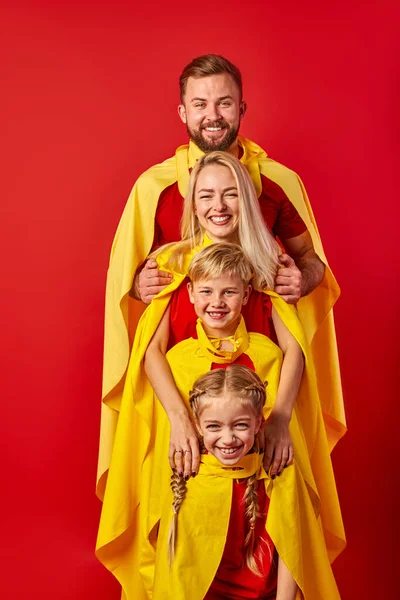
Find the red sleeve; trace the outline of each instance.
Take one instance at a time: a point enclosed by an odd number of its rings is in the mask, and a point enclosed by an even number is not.
[[[183,208],[183,199],[179,191],[178,184],[174,183],[163,190],[160,195],[157,207],[155,219],[154,237],[152,251],[161,246],[167,243],[175,242],[181,240],[180,229],[180,224]]]
[[[297,236],[305,232],[307,228],[294,206],[290,201],[280,186],[263,175],[261,175],[262,185],[262,192],[259,198],[260,207],[265,221],[271,232],[283,242],[287,239]]]

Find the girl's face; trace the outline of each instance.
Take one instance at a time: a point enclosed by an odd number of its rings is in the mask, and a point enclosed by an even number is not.
[[[202,169],[198,177],[194,194],[194,209],[199,222],[206,232],[209,238],[215,242],[238,242],[239,207],[238,190],[234,175],[228,167],[217,164],[211,164]]]
[[[233,394],[226,392],[223,396],[208,399],[210,404],[203,409],[198,420],[197,427],[203,438],[205,448],[223,464],[229,466],[234,465],[253,448],[255,436],[261,425],[262,417],[256,415],[250,406],[243,406],[240,400]]]

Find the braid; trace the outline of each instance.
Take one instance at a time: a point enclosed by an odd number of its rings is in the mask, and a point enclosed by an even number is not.
[[[171,568],[174,558],[177,533],[177,518],[179,510],[187,492],[186,481],[175,470],[171,477],[171,481],[170,485],[174,496],[173,504],[172,502],[173,515],[170,526],[168,537],[168,551],[169,565]]]
[[[258,487],[257,472],[248,478],[247,484],[244,497],[245,503],[245,514],[248,520],[250,527],[247,535],[245,539],[244,548],[245,561],[250,570],[257,575],[261,575],[261,574],[256,563],[254,552],[255,540],[255,527],[257,519],[262,516],[259,511],[258,492]]]

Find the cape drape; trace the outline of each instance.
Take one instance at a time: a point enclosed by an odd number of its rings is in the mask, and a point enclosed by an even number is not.
[[[152,597],[154,571],[156,531],[161,514],[163,498],[168,489],[170,469],[168,462],[169,423],[165,413],[155,396],[143,368],[143,358],[148,345],[169,303],[172,293],[183,282],[192,257],[201,248],[196,248],[185,257],[183,273],[172,272],[175,280],[152,301],[141,318],[137,330],[123,393],[108,480],[104,500],[97,545],[97,556],[120,582],[127,600],[144,600]],[[294,307],[287,304],[274,292],[268,292],[279,316],[300,344],[305,357],[305,370],[290,426],[299,477],[295,486],[282,487],[282,497],[279,514],[273,512],[269,521],[268,532],[289,569],[308,600],[316,600],[320,597],[304,573],[317,569],[327,590],[325,598],[338,598],[327,593],[332,588],[332,574],[325,561],[326,556],[332,561],[345,546],[345,539],[315,375],[308,345]],[[179,343],[166,354],[181,396],[185,400],[196,378],[210,369],[210,360],[190,356],[189,347],[183,353]],[[279,382],[281,351],[272,341],[259,334],[250,334],[256,341],[265,338],[266,343],[260,345],[257,358],[257,344],[253,344],[251,358],[260,377],[269,382],[270,400],[273,404]],[[281,513],[287,516],[287,526],[292,521],[304,531],[300,546],[294,524],[288,529],[282,525]],[[170,248],[156,258],[163,269],[170,252]],[[282,486],[281,477],[275,480],[274,485]],[[264,356],[268,346],[268,362]],[[308,559],[314,563],[310,568]]]
[[[286,469],[279,482],[273,482],[262,468],[262,455],[246,455],[237,465],[243,467],[243,473],[224,467],[212,455],[202,455],[199,473],[196,478],[188,480],[187,493],[177,517],[177,539],[174,562],[170,570],[168,563],[167,543],[169,527],[172,517],[172,491],[168,493],[164,503],[158,537],[153,600],[202,600],[214,578],[222,557],[228,529],[232,497],[232,480],[258,473],[257,478],[263,481],[270,501],[267,517],[266,528],[276,540],[281,539],[283,530],[294,542],[294,546],[286,548],[291,555],[284,554],[285,549],[281,547],[278,551],[285,561],[293,564],[296,555],[299,559],[294,568],[294,576],[306,598],[334,600],[340,599],[324,546],[322,532],[315,517],[313,505],[296,463]],[[314,553],[312,561],[303,561],[301,555],[301,540],[306,540]],[[282,512],[282,506],[289,510]],[[304,511],[308,512],[304,521]]]
[[[178,148],[174,157],[152,167],[139,177],[127,202],[113,242],[107,278],[105,318],[105,328],[102,407],[97,492],[103,498],[107,471],[110,461],[131,345],[139,318],[145,308],[143,304],[128,297],[136,270],[145,260],[151,250],[154,234],[154,221],[159,196],[165,188],[177,182],[182,196],[186,193],[190,170],[203,153],[191,142]],[[239,137],[239,143],[243,150],[241,161],[249,171],[258,194],[262,193],[260,173],[279,185],[293,204],[309,230],[317,253],[326,266],[325,279],[312,293],[298,302],[298,310],[316,369],[319,393],[330,448],[331,450],[346,430],[332,308],[339,295],[340,291],[326,260],[311,207],[301,180],[294,172],[269,158],[262,149],[250,140]]]

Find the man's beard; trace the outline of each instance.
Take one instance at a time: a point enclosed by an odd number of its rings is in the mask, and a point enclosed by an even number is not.
[[[236,127],[230,126],[224,121],[218,120],[212,123],[207,123],[207,125],[201,127],[198,131],[191,129],[187,126],[187,130],[190,138],[204,153],[215,151],[226,151],[235,141],[239,132],[239,125]],[[220,127],[229,130],[222,141],[206,141],[202,135],[202,130],[208,127]]]

